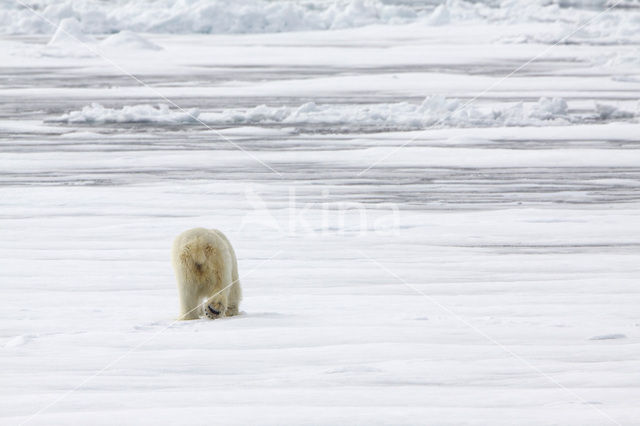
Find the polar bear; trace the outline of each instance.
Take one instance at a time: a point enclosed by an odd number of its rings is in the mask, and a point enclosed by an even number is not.
[[[239,280],[236,255],[229,241],[221,231],[215,229],[196,228],[185,231],[174,240],[172,252],[172,262],[177,281],[180,303],[180,320],[198,319],[202,314],[211,319],[238,314],[242,294]],[[206,302],[202,305],[204,298]]]

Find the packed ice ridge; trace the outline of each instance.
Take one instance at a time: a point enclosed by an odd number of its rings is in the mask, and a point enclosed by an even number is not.
[[[57,121],[72,123],[117,123],[138,122],[164,124],[175,124],[197,122],[197,117],[199,113],[198,109],[180,110],[171,110],[168,105],[162,104],[155,106],[146,104],[127,106],[120,108],[107,108],[97,103],[93,103],[77,111],[72,111],[61,116]]]
[[[286,1],[247,0],[242,2],[228,2],[221,0],[162,0],[151,2],[122,1],[116,2],[103,2],[95,0],[68,0],[59,2],[47,0],[30,2],[37,13],[45,17],[46,21],[18,3],[10,1],[0,2],[0,32],[12,34],[50,34],[52,30],[50,22],[56,25],[65,18],[73,18],[81,22],[84,33],[105,34],[126,30],[138,32],[167,33],[257,33],[350,28],[373,24],[387,24],[406,23],[414,20],[420,15],[407,6],[385,4],[378,0],[358,0],[329,2],[323,1],[296,2]]]
[[[466,101],[438,96],[428,96],[420,105],[406,102],[359,105],[343,105],[307,103],[300,106],[273,106],[261,105],[246,109],[229,109],[218,112],[203,112],[198,109],[182,110],[171,108],[165,104],[155,106],[147,104],[125,106],[121,108],[108,108],[95,103],[76,111],[70,111],[54,121],[70,123],[106,123],[147,122],[161,124],[173,124],[202,122],[213,125],[281,124],[294,126],[299,123],[306,123],[337,126],[342,124],[357,123],[363,126],[373,126],[406,129],[420,129],[432,126],[440,127],[542,126],[603,120],[630,119],[635,117],[637,113],[621,110],[612,105],[596,104],[590,113],[570,114],[566,101],[561,98],[540,98],[537,102],[508,104],[504,106],[485,107],[472,105]]]
[[[550,34],[548,25],[543,33],[515,35],[505,38],[506,42],[530,42],[553,43],[560,41],[578,25],[584,26],[571,37],[572,41],[630,43],[640,41],[640,13],[631,9],[623,12],[615,8],[599,13],[609,4],[604,0],[549,1],[489,0],[474,2],[459,0],[446,0],[435,8],[411,7],[399,2],[395,4],[378,0],[342,0],[332,1],[312,0],[303,2],[254,0],[232,3],[221,0],[193,0],[141,2],[130,0],[115,2],[103,2],[96,0],[68,0],[64,1],[38,0],[29,3],[38,15],[15,1],[0,2],[0,34],[52,34],[63,20],[71,18],[80,22],[80,32],[92,34],[110,34],[122,31],[157,33],[260,33],[317,30],[332,30],[358,27],[375,24],[400,24],[413,23],[432,26],[455,24],[463,22],[489,22],[497,24],[517,24],[527,22],[558,22]],[[576,6],[584,8],[568,8],[559,6]]]

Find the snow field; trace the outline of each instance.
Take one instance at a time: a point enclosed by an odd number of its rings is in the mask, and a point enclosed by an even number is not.
[[[640,184],[638,114],[638,11],[630,7],[603,11],[605,2],[489,2],[410,5],[386,2],[246,2],[235,4],[194,0],[174,3],[31,2],[54,23],[52,27],[10,1],[0,9],[0,132],[0,424],[189,424],[544,425],[639,424],[638,390]],[[211,321],[176,322],[177,297],[168,255],[174,236],[195,225],[223,229],[237,249],[245,298],[240,317]],[[503,77],[582,24],[584,28],[505,81]]]

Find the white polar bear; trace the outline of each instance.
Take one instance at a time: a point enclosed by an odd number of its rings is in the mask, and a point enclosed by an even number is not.
[[[194,228],[184,232],[175,239],[172,252],[172,261],[177,281],[180,301],[180,319],[188,320],[197,319],[204,313],[208,318],[213,319],[224,316],[231,316],[239,314],[239,305],[242,295],[238,274],[237,261],[235,253],[229,241],[223,233],[214,229]],[[204,298],[206,302],[202,305]]]

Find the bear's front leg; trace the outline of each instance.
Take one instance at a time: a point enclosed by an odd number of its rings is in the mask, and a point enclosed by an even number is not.
[[[212,319],[216,319],[224,316],[227,309],[226,305],[226,301],[223,297],[217,296],[206,301],[204,305],[204,313],[207,318]]]

